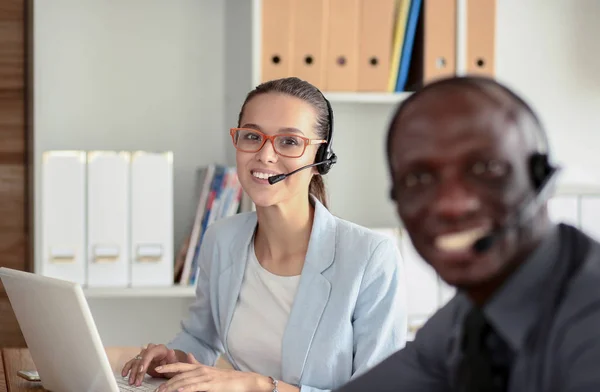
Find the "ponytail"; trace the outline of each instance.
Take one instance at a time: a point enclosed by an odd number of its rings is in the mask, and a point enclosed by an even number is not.
[[[313,176],[310,182],[309,189],[309,193],[316,197],[328,210],[327,194],[326,191],[325,184],[321,175],[313,175]]]

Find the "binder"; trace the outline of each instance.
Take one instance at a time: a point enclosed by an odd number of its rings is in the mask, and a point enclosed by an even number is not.
[[[329,0],[329,19],[327,36],[325,90],[330,92],[357,91],[358,85],[358,40],[359,24],[360,0]]]
[[[88,235],[87,244],[87,287],[128,287],[130,275],[129,250],[129,187],[130,153],[126,152],[106,151],[92,151],[87,153],[87,231]]]
[[[424,11],[423,68],[423,83],[426,84],[436,79],[456,75],[456,53],[457,49],[456,42],[457,27],[456,23],[457,17],[457,13],[456,0],[424,0]]]
[[[70,281],[85,285],[86,277],[85,235],[86,231],[86,200],[85,196],[86,182],[86,153],[82,151],[47,151],[42,154],[41,225],[41,275]]]
[[[405,42],[404,41],[409,13],[411,0],[400,0],[397,2],[396,19],[394,29],[394,36],[389,78],[388,77],[387,92],[395,92],[399,72],[401,56]]]
[[[156,153],[139,151],[132,154],[131,165],[130,205],[131,217],[131,239],[130,243],[131,265],[131,287],[150,286],[168,286],[173,284],[174,263],[173,232],[173,152]]]
[[[408,79],[416,38],[416,34],[420,16],[422,4],[423,0],[411,0],[406,23],[406,30],[404,36],[404,42],[403,42],[399,66],[395,88],[394,92],[401,92],[406,91],[406,86]]]
[[[292,0],[292,37],[291,41],[292,55],[292,61],[290,74],[307,81],[314,85],[320,89],[324,89],[325,73],[325,50],[329,4],[329,0]]]
[[[358,83],[357,90],[364,92],[387,92],[387,85],[390,72],[390,68],[395,16],[395,0],[360,0],[359,29],[358,72]]]
[[[292,18],[292,0],[262,0],[262,5],[261,22],[262,32],[261,41],[262,45],[261,54],[261,81],[267,81],[287,77],[291,75],[291,64],[292,46],[290,45],[292,28],[291,26]]]
[[[466,54],[466,70],[467,74],[478,74],[493,77],[495,73],[495,49],[496,11],[496,0],[467,0],[467,22],[466,31],[467,35]]]

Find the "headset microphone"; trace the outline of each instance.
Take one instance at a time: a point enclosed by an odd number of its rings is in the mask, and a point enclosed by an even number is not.
[[[334,165],[337,161],[337,157],[334,153],[330,158],[324,161],[319,162],[304,166],[286,174],[280,174],[269,177],[268,180],[269,184],[273,185],[298,172],[305,169],[317,166],[324,165]]]
[[[522,204],[517,210],[513,217],[505,224],[491,233],[477,240],[473,245],[473,250],[478,253],[482,253],[491,248],[494,243],[512,229],[518,228],[533,218],[540,208],[550,197],[560,168],[549,166],[549,171],[540,185],[539,189],[533,197]]]

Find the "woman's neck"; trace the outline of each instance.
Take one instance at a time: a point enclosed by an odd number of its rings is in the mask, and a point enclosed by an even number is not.
[[[258,226],[254,243],[256,255],[263,267],[274,273],[282,275],[296,275],[301,272],[311,233],[314,214],[314,207],[309,203],[308,198],[303,198],[302,201],[295,202],[291,201],[285,204],[257,209]]]

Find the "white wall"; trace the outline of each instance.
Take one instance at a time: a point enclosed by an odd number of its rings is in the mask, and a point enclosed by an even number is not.
[[[89,2],[74,0],[35,1],[34,10],[34,97],[35,159],[39,163],[41,151],[53,149],[174,150],[175,222],[175,249],[177,249],[191,224],[196,206],[196,169],[214,161],[224,162],[226,135],[222,114],[224,105],[224,64],[223,47],[224,7],[220,0],[171,0],[97,0]]]
[[[212,161],[233,161],[227,129],[235,123],[240,102],[251,85],[250,25],[244,17],[250,9],[250,0],[97,0],[90,2],[75,0],[39,1],[35,1],[35,157],[39,166],[39,153],[47,149],[100,148],[113,149],[171,149],[175,151],[175,205],[176,249],[188,228],[195,206],[195,169]],[[600,51],[598,47],[600,4],[597,0],[564,1],[560,0],[497,0],[497,77],[523,94],[538,111],[547,127],[557,157],[574,170],[573,179],[583,170],[582,176],[598,177],[600,162],[596,149],[600,142]],[[388,226],[398,224],[395,213],[387,198],[388,184],[384,151],[384,136],[394,104],[335,103],[335,149],[340,161],[327,177],[333,213],[367,226]],[[191,299],[147,299],[93,299],[89,301],[105,344],[140,344],[165,341],[177,331]]]
[[[594,0],[563,1],[558,0],[497,0],[497,77],[523,94],[538,111],[547,129],[555,157],[565,165],[564,180],[578,181],[581,177],[600,182],[600,156],[597,151],[600,144],[600,48],[598,42],[600,35],[600,1]]]

